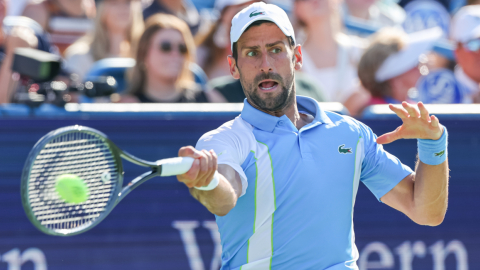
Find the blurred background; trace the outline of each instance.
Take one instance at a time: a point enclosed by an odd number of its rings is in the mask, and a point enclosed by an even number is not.
[[[49,269],[220,269],[221,243],[213,215],[191,197],[186,187],[172,177],[150,180],[126,197],[100,225],[87,233],[66,238],[43,235],[30,224],[22,208],[20,196],[21,173],[29,151],[43,135],[56,128],[77,124],[93,127],[105,133],[122,149],[145,160],[156,160],[176,155],[180,146],[194,145],[201,135],[236,117],[241,111],[245,97],[241,84],[230,76],[226,57],[231,54],[229,37],[232,17],[239,11],[255,1],[240,0],[0,0],[0,270]],[[327,110],[352,116],[367,124],[379,135],[394,129],[402,123],[385,104],[423,101],[450,131],[449,156],[451,172],[449,209],[444,223],[433,228],[416,225],[402,214],[378,202],[365,186],[360,185],[355,207],[356,242],[360,253],[358,264],[361,270],[370,269],[427,270],[480,269],[480,201],[477,196],[480,186],[477,170],[480,163],[480,94],[480,4],[474,0],[294,0],[271,0],[266,2],[278,5],[286,11],[295,27],[297,42],[302,45],[304,63],[295,80],[297,94],[313,97]],[[413,169],[416,152],[416,140],[401,140],[384,147]],[[125,163],[125,182],[144,172],[142,168]]]

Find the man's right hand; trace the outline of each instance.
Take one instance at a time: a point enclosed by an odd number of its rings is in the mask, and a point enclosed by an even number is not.
[[[189,171],[181,175],[177,175],[178,181],[184,183],[188,188],[207,186],[211,181],[217,169],[217,156],[213,150],[208,151],[206,150],[202,150],[200,151],[191,146],[181,147],[178,154],[179,157],[191,157],[195,159]]]

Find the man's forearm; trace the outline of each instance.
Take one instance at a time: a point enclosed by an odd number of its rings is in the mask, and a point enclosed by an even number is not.
[[[443,220],[447,209],[448,199],[448,182],[449,176],[448,159],[441,164],[437,165],[429,165],[424,163],[419,160],[416,167],[415,174],[413,200],[415,221],[422,224],[435,226],[440,224]]]
[[[215,189],[207,191],[190,188],[190,193],[212,213],[219,216],[223,216],[227,214],[236,204],[237,198],[237,194],[235,190],[230,183],[222,174],[218,174],[219,178],[219,185]]]

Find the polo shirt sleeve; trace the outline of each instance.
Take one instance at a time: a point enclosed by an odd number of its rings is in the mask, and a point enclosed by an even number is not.
[[[360,180],[363,182],[376,197],[380,201],[381,197],[388,193],[392,189],[402,180],[413,172],[409,167],[401,163],[399,159],[391,154],[384,150],[382,145],[376,143],[377,137],[370,128],[360,122],[360,134],[363,139],[364,145],[364,158],[362,164],[362,168]]]
[[[205,134],[201,137],[197,143],[196,148],[198,150],[202,150],[204,149],[208,151],[213,149],[217,155],[217,164],[224,164],[228,165],[234,169],[240,176],[242,185],[242,190],[241,197],[245,194],[248,184],[247,178],[241,166],[245,159],[244,155],[243,146],[242,140],[237,137],[235,133],[227,132],[222,132],[222,130],[214,130]]]

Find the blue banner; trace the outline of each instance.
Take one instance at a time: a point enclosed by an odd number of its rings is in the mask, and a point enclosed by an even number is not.
[[[0,269],[34,269],[38,270],[55,269],[83,270],[88,269],[174,269],[211,270],[219,268],[221,251],[220,240],[214,218],[203,206],[191,197],[186,187],[173,177],[152,179],[128,195],[101,224],[86,233],[70,237],[57,237],[44,235],[32,226],[23,212],[20,196],[20,176],[27,155],[37,140],[50,131],[63,126],[77,124],[92,127],[106,133],[112,141],[122,149],[140,158],[152,161],[177,155],[179,147],[186,145],[195,145],[197,139],[204,133],[231,119],[227,116],[187,118],[138,118],[134,116],[126,118],[105,117],[51,118],[0,118]],[[451,173],[449,207],[444,223],[437,227],[428,227],[415,224],[401,213],[378,202],[364,185],[360,185],[356,203],[354,220],[357,246],[360,252],[359,269],[436,270],[460,270],[475,269],[480,263],[480,234],[478,229],[480,222],[480,201],[478,195],[480,184],[477,170],[480,163],[480,120],[441,119],[442,123],[450,129],[449,157]],[[413,169],[416,156],[416,140],[400,140],[384,147]],[[398,120],[384,119],[363,121],[379,134],[393,130],[402,123]],[[125,183],[142,173],[145,169],[124,161]]]

